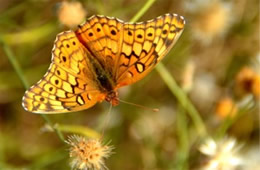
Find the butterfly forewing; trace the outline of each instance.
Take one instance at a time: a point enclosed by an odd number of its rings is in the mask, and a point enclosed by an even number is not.
[[[131,84],[141,79],[150,72],[155,65],[166,55],[182,33],[185,22],[182,16],[179,16],[175,14],[166,14],[149,21],[138,23],[128,23],[112,17],[98,16],[94,16],[87,20],[76,32],[79,39],[98,61],[109,75],[114,83],[116,89],[122,86]]]
[[[155,19],[145,22],[134,24],[124,24],[124,28],[122,48],[120,56],[118,66],[117,64],[116,80],[117,88],[122,86],[131,84],[141,79],[149,73],[154,67],[169,51],[175,43],[181,34],[183,30],[185,22],[183,17],[179,16],[175,14],[166,14]]]
[[[79,40],[92,54],[98,60],[99,64],[103,67],[106,72],[112,76],[115,64],[118,58],[118,54],[120,53],[121,45],[120,41],[122,36],[121,35],[121,29],[123,25],[124,24],[117,19],[112,17],[96,16],[94,16],[89,19],[84,24],[80,26],[78,30],[76,30],[76,33]]]

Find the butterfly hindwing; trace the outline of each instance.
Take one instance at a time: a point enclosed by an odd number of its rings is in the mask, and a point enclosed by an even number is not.
[[[95,76],[91,68],[90,62],[86,56],[89,55],[85,48],[81,45],[76,37],[74,32],[68,31],[70,32],[65,32],[58,35],[52,52],[52,62],[47,72],[43,78],[26,92],[23,99],[23,105],[26,110],[37,113],[60,113],[65,112],[76,111],[86,109],[94,105],[97,101],[101,101],[104,98],[101,92],[99,91],[95,82]]]

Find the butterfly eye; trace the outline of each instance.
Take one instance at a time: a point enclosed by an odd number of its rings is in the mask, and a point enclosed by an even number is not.
[[[99,28],[97,28],[97,32],[100,32],[102,30]]]
[[[91,37],[92,35],[93,37],[93,33],[91,31],[88,35]]]
[[[146,34],[150,37],[154,34],[151,33]]]

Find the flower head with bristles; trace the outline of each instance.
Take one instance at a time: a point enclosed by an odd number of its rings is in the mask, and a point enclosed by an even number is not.
[[[85,139],[87,138],[80,136],[74,135],[69,137],[70,138],[66,141],[70,146],[70,154],[71,160],[72,158],[71,165],[72,169],[89,170],[104,170],[108,169],[105,164],[105,159],[106,159],[113,153],[111,152],[114,148],[112,146],[104,145],[98,140],[96,139]]]

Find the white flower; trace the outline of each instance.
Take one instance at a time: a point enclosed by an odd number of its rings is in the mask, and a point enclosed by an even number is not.
[[[234,170],[239,166],[243,164],[243,162],[238,152],[240,150],[241,146],[236,146],[236,140],[232,138],[226,138],[219,141],[217,141],[217,142],[212,139],[207,139],[205,143],[199,148],[200,152],[204,154],[209,157],[209,160],[206,165],[201,168],[201,169],[206,170]]]

